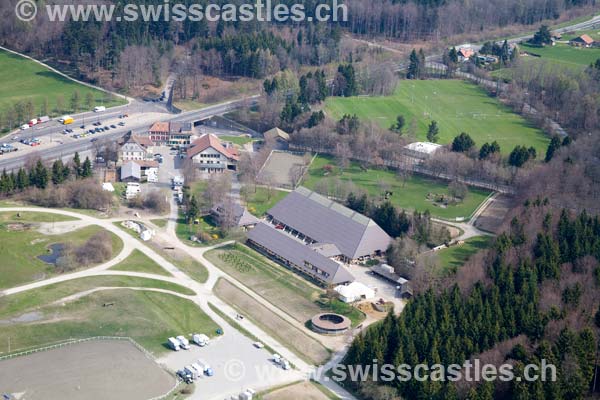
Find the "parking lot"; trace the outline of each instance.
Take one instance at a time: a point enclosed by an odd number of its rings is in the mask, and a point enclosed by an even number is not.
[[[214,376],[210,377],[204,376],[195,381],[195,394],[190,399],[220,400],[239,393],[246,389],[251,388],[257,391],[301,379],[301,375],[298,371],[290,370],[286,371],[276,366],[270,359],[272,355],[266,350],[254,347],[253,342],[242,334],[232,329],[227,329],[225,335],[212,340],[206,347],[200,347],[194,344],[190,344],[191,350],[173,351],[157,361],[172,370],[180,370],[200,359],[209,364],[214,371]]]
[[[127,340],[100,340],[69,345],[64,347],[6,360],[0,362],[0,394],[15,394],[16,398],[31,400],[54,400],[71,399],[102,400],[106,399],[117,400],[143,400],[167,393],[175,384],[175,378]]]

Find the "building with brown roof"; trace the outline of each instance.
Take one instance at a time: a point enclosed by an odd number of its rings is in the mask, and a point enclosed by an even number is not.
[[[578,47],[583,47],[587,48],[591,47],[594,43],[594,39],[592,39],[589,35],[585,34],[570,40],[569,43],[570,45]]]
[[[145,160],[151,156],[152,148],[155,144],[147,137],[134,135],[132,131],[129,131],[119,142],[119,146],[118,159],[122,162]]]
[[[462,62],[467,61],[472,57],[475,53],[473,49],[469,47],[461,47],[457,52],[458,59]]]
[[[163,145],[183,147],[187,146],[190,144],[193,133],[193,128],[191,123],[169,122],[156,122],[148,129],[148,138],[158,145]]]
[[[208,173],[223,172],[229,170],[236,170],[239,156],[237,151],[232,144],[222,143],[216,135],[210,134],[205,134],[191,144],[187,152],[187,156],[200,171]]]

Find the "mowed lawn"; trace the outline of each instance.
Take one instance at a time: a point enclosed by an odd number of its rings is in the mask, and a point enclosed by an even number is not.
[[[538,47],[530,46],[525,44],[521,45],[521,50],[541,57],[527,56],[520,56],[524,62],[533,63],[549,61],[558,65],[577,70],[583,70],[600,58],[600,48],[583,48],[571,46],[565,43],[558,43],[554,46]]]
[[[38,116],[45,97],[48,101],[48,111],[51,116],[73,111],[71,107],[71,97],[75,91],[79,92],[82,109],[76,111],[81,111],[85,108],[87,94],[91,93],[94,98],[95,105],[114,106],[126,103],[121,98],[112,98],[107,102],[106,93],[81,85],[63,77],[28,59],[0,50],[0,113],[4,113],[18,102],[27,102],[31,100],[34,104],[36,116]],[[65,110],[55,111],[57,100],[61,95],[63,99]]]
[[[439,144],[448,144],[462,132],[469,133],[478,147],[487,142],[497,141],[500,145],[502,153],[506,155],[517,145],[534,146],[539,154],[543,154],[547,147],[549,139],[545,134],[520,116],[512,112],[498,101],[473,84],[457,80],[401,80],[394,95],[382,97],[331,97],[326,100],[326,110],[330,116],[337,120],[345,114],[356,114],[362,121],[374,121],[384,128],[389,128],[395,121],[398,115],[404,115],[407,128],[413,118],[417,122],[417,140],[426,140],[427,127],[432,120],[436,120],[439,127]]]
[[[415,175],[411,176],[405,183],[400,179],[395,172],[389,170],[375,169],[363,170],[358,163],[353,162],[342,172],[335,166],[333,172],[326,176],[323,167],[327,164],[336,165],[335,160],[331,157],[319,155],[312,163],[302,185],[310,189],[314,189],[320,180],[329,180],[333,186],[335,178],[351,182],[359,188],[366,191],[373,199],[380,200],[385,194],[381,184],[394,194],[388,198],[395,206],[411,211],[416,210],[422,212],[429,210],[432,216],[447,219],[453,219],[461,217],[468,218],[485,199],[491,193],[485,190],[470,188],[466,199],[460,203],[443,208],[436,206],[426,198],[428,194],[448,194],[448,182],[434,180]]]
[[[455,245],[437,252],[439,268],[439,273],[442,275],[453,273],[459,268],[473,255],[479,251],[487,248],[490,244],[492,238],[488,236],[476,236],[466,240],[462,245]]]
[[[41,213],[21,214],[21,218],[17,218],[15,213],[0,213],[0,289],[17,286],[29,282],[50,277],[57,274],[54,265],[46,263],[36,257],[48,253],[48,248],[51,244],[68,243],[76,246],[81,244],[103,229],[95,225],[85,227],[65,234],[57,235],[44,235],[36,230],[36,223],[43,221],[60,221],[62,217]],[[113,249],[113,256],[122,250],[123,243],[117,236],[111,233]],[[31,220],[25,219],[30,216]]]
[[[275,189],[274,188],[270,189],[258,186],[255,187],[251,186],[245,186],[242,194],[243,198],[246,203],[248,211],[256,216],[260,217],[266,214],[267,211],[286,196],[288,192]]]
[[[44,305],[28,316],[32,321],[23,323],[13,321],[2,325],[0,332],[0,352],[6,352],[9,336],[11,343],[11,351],[31,348],[75,338],[87,338],[97,336],[123,336],[130,337],[155,354],[167,352],[166,341],[168,337],[179,335],[188,335],[194,332],[201,332],[214,337],[219,327],[192,301],[168,294],[148,291],[137,291],[125,289],[116,289],[92,293],[70,302],[51,303]],[[14,318],[20,315],[10,315]]]

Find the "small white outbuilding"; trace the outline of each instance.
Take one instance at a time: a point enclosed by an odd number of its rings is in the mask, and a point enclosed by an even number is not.
[[[375,297],[375,290],[367,286],[362,283],[356,281],[346,285],[340,285],[335,287],[334,290],[339,294],[340,300],[346,303],[350,303],[362,300],[367,300],[371,299]]]

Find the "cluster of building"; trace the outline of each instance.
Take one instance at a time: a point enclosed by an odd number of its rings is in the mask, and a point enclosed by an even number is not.
[[[384,254],[393,239],[371,219],[325,197],[303,187],[299,187],[270,209],[265,220],[258,223],[248,234],[247,243],[263,254],[319,284],[327,287],[354,282],[355,279],[346,266],[352,263],[361,263]]]

